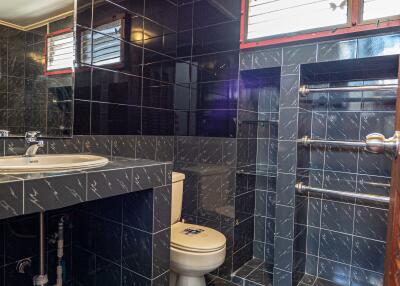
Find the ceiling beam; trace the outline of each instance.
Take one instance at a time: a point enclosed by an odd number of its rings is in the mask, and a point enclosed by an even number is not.
[[[23,26],[18,25],[13,23],[1,20],[0,21],[0,25],[1,25],[16,29],[23,31],[28,31],[45,25],[51,22],[53,22],[70,16],[73,15],[74,10],[71,10],[49,18],[45,19],[29,25]]]

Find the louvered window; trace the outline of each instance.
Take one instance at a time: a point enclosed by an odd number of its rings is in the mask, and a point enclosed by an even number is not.
[[[64,32],[60,33],[56,32],[47,36],[47,72],[64,71],[71,71],[73,66],[74,56],[74,51],[73,32]]]
[[[377,19],[387,18],[400,15],[400,1],[398,0],[363,0],[363,20],[366,21]]]
[[[122,34],[122,27],[121,20],[117,20],[97,27],[93,31],[84,31],[81,36],[81,62],[94,65],[101,66],[113,64],[117,64],[122,62],[122,44],[121,40]]]
[[[249,0],[248,8],[247,39],[255,39],[288,34],[319,29],[325,27],[333,27],[347,24],[348,20],[348,0],[257,0]]]

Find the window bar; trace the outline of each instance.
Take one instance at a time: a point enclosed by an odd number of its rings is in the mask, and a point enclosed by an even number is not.
[[[389,90],[394,90],[398,89],[398,85],[396,84],[388,84],[386,85],[378,85],[356,86],[337,87],[319,88],[310,88],[305,85],[301,86],[299,90],[299,92],[302,96],[306,96],[310,94],[310,93],[327,92],[342,92],[363,91],[368,91]]]
[[[336,196],[337,196],[360,199],[377,202],[385,203],[389,203],[390,201],[390,197],[383,196],[370,194],[352,193],[351,192],[334,190],[312,187],[305,185],[301,182],[300,182],[295,185],[295,187],[299,193],[304,194],[307,192],[312,192],[319,193]]]

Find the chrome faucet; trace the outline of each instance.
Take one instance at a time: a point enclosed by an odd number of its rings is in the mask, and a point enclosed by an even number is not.
[[[34,157],[36,154],[39,148],[40,148],[44,147],[44,143],[43,140],[38,140],[38,138],[40,135],[40,131],[29,131],[25,133],[25,140],[26,144],[28,147],[25,153],[24,157]]]

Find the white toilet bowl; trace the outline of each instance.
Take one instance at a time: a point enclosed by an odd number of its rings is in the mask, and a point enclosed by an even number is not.
[[[184,174],[173,172],[172,177],[171,221],[171,237],[170,260],[171,275],[170,286],[206,286],[204,275],[216,269],[223,264],[226,254],[226,239],[223,234],[213,229],[207,227],[180,222],[182,207]]]
[[[224,235],[217,231],[206,227],[178,222],[171,227],[171,262],[170,267],[172,271],[170,286],[206,286],[204,275],[216,269],[223,264],[226,254],[226,239]]]

